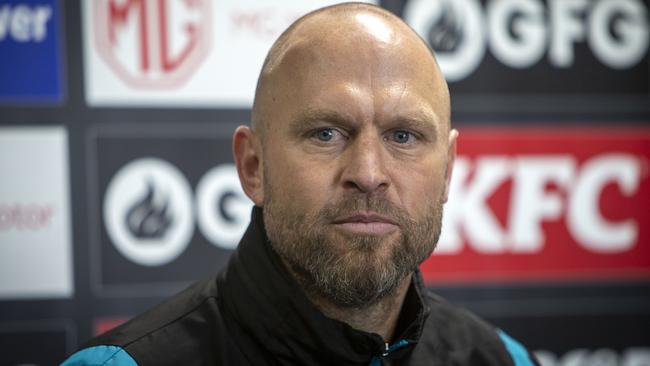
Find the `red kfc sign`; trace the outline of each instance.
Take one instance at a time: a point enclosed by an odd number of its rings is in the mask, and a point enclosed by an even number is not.
[[[470,128],[461,130],[449,201],[445,208],[442,237],[434,255],[421,266],[424,278],[428,284],[456,282],[539,280],[545,281],[632,278],[650,278],[650,130],[575,129],[511,130]]]
[[[94,4],[93,21],[96,46],[101,57],[122,81],[133,87],[140,88],[173,88],[182,85],[197,69],[208,53],[211,45],[211,18],[210,1],[206,0],[99,0]]]

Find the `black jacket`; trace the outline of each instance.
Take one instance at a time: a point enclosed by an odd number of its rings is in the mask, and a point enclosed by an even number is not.
[[[395,342],[387,346],[380,336],[353,329],[349,325],[326,317],[309,302],[294,280],[284,269],[269,244],[264,229],[261,210],[255,207],[252,222],[225,270],[214,279],[199,282],[162,304],[105,334],[94,339],[65,361],[63,365],[314,365],[418,365],[519,366],[538,365],[521,345],[468,312],[452,305],[425,290],[418,273],[413,277],[397,327]]]

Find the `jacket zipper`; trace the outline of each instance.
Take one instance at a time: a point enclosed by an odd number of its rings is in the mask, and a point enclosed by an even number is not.
[[[387,356],[391,353],[398,349],[403,347],[409,344],[408,340],[402,339],[397,342],[391,345],[387,343],[385,343],[385,349],[381,356],[376,356],[372,358],[369,366],[381,366],[381,360],[382,358]]]
[[[383,357],[387,356],[390,353],[389,348],[389,343],[385,343],[385,351],[382,355],[382,357]]]

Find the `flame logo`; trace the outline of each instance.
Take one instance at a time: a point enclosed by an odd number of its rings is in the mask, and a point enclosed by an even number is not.
[[[153,201],[155,195],[153,182],[150,179],[147,183],[147,191],[144,197],[138,201],[129,209],[125,218],[126,223],[129,230],[134,236],[140,239],[159,239],[163,237],[170,226],[172,222],[172,216],[168,213],[169,203],[169,197],[164,197],[161,204]]]
[[[450,1],[445,1],[440,15],[436,21],[430,26],[428,33],[428,41],[435,52],[445,52],[452,53],[456,51],[464,39],[463,26],[458,14],[452,6]]]

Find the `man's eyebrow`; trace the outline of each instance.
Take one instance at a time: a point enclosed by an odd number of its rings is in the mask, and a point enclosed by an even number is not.
[[[352,125],[355,123],[353,119],[334,110],[318,109],[306,109],[291,120],[290,129],[293,131],[300,131],[319,126],[324,122],[331,123],[338,125]]]
[[[398,116],[387,122],[392,126],[412,129],[424,133],[429,132],[431,141],[435,141],[440,133],[439,125],[437,122],[438,118],[427,113],[418,113]]]

